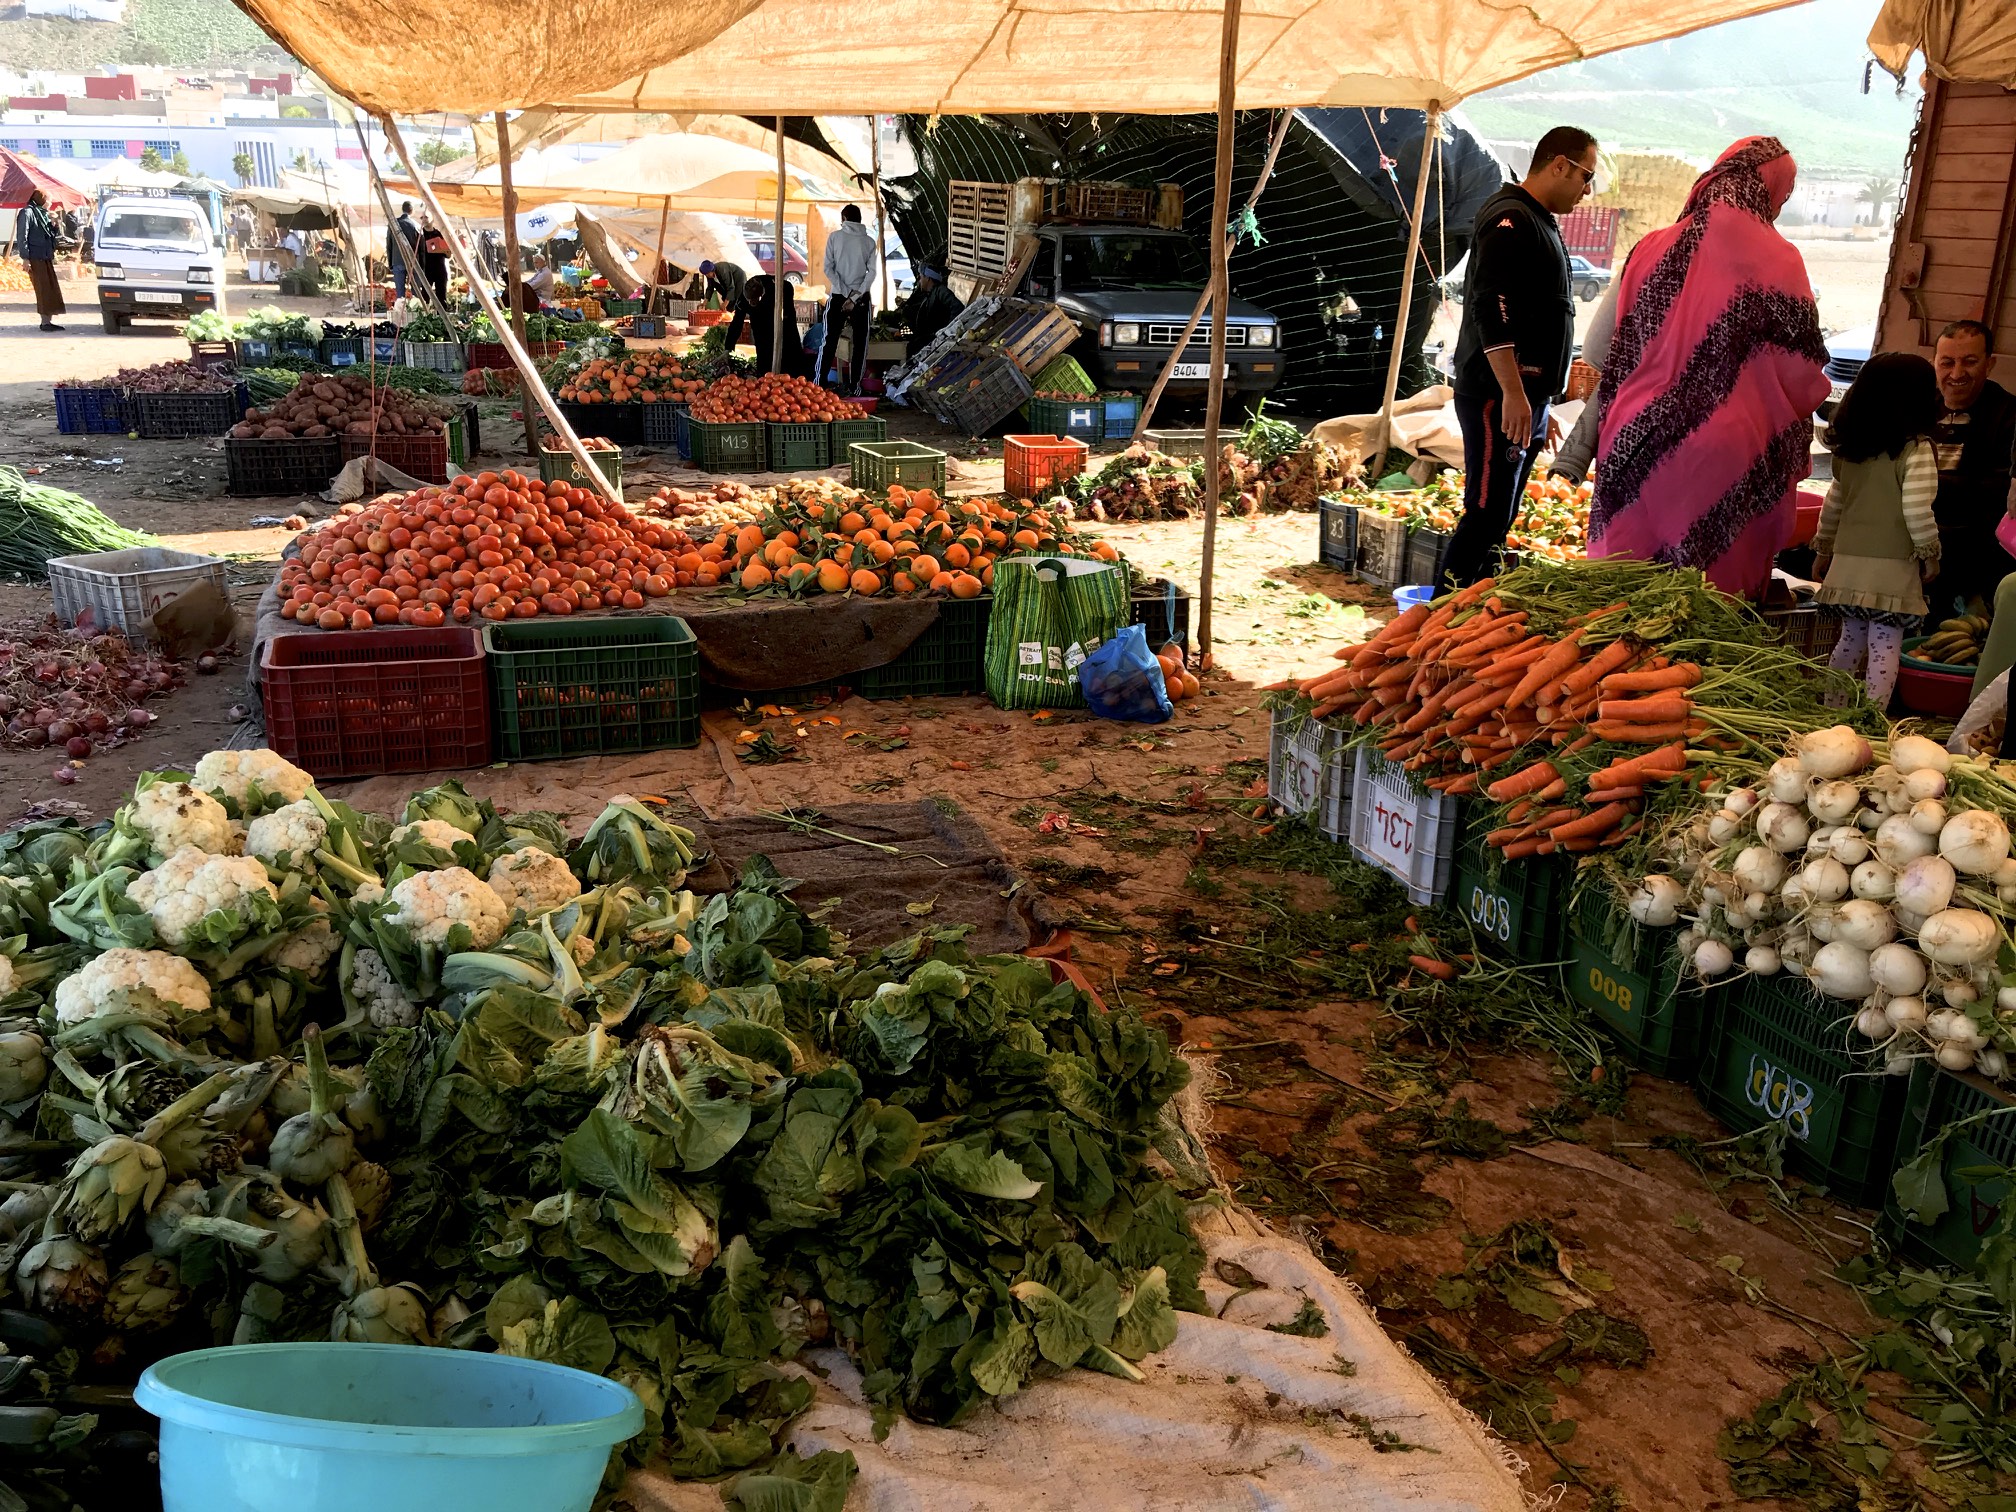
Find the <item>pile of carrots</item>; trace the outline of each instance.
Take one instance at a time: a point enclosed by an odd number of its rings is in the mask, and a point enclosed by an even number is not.
[[[325,526],[304,538],[299,554],[282,567],[279,582],[282,616],[325,629],[362,629],[395,624],[423,627],[618,608],[636,609],[695,581],[699,557],[683,530],[637,516],[588,490],[508,472],[489,472],[362,505],[349,505]]]
[[[1637,833],[1646,787],[1689,776],[1689,741],[1716,745],[1690,694],[1704,674],[1694,661],[1672,661],[1627,635],[1593,648],[1583,644],[1591,624],[1613,610],[1592,611],[1557,638],[1529,630],[1527,614],[1494,596],[1495,580],[1487,579],[1434,603],[1409,607],[1364,643],[1339,649],[1340,668],[1286,686],[1312,700],[1314,716],[1344,716],[1377,730],[1380,751],[1444,794],[1478,793],[1512,808],[1487,840],[1510,857],[1586,851],[1622,843]],[[1646,747],[1578,777],[1572,757],[1601,742]]]

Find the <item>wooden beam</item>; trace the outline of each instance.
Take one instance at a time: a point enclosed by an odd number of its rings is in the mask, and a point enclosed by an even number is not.
[[[1420,259],[1421,234],[1427,188],[1439,148],[1441,110],[1438,102],[1431,103],[1426,115],[1421,154],[1408,230],[1406,257],[1376,442],[1364,462],[1375,477],[1379,463],[1391,444],[1392,420],[1400,376],[1406,355],[1408,323],[1417,264]]]
[[[1237,51],[1241,0],[1224,0],[1217,108],[1217,140],[1210,247],[1213,320],[1209,350],[1209,372],[1205,433],[1205,472],[1206,492],[1199,588],[1199,650],[1207,661],[1210,654],[1215,536],[1221,486],[1221,458],[1218,440],[1220,411],[1223,399],[1227,320],[1229,300],[1228,255],[1225,232],[1228,221],[1236,118]]]
[[[891,307],[893,301],[886,255],[886,217],[880,186],[879,115],[870,115],[871,141],[871,180],[877,215],[876,233],[877,251],[877,264],[880,270],[881,308],[886,311]]]
[[[785,249],[784,238],[786,195],[786,172],[784,118],[780,115],[773,118],[776,143],[776,163],[777,179],[773,236],[773,350],[771,372],[781,372],[784,368],[783,338],[785,301],[789,294],[789,287],[785,278]]]
[[[655,289],[661,277],[665,277],[668,271],[664,255],[664,248],[669,226],[670,196],[666,195],[661,210],[661,219],[657,239],[654,265],[651,271],[650,282]]]
[[[495,112],[505,251],[505,297],[509,302],[512,329],[519,343],[526,344],[528,339],[525,316],[518,298],[520,250],[515,220],[517,204],[512,178],[512,151],[508,120],[504,111]],[[536,458],[539,452],[535,419],[531,405],[520,405],[524,418],[527,450]]]

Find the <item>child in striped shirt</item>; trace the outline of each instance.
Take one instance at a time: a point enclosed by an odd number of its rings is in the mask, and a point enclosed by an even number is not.
[[[1813,545],[1822,586],[1817,598],[1842,618],[1831,666],[1861,677],[1873,702],[1887,706],[1896,682],[1903,638],[1928,610],[1921,586],[1938,573],[1939,537],[1932,508],[1938,485],[1937,463],[1929,435],[1943,408],[1932,366],[1920,356],[1885,352],[1868,361],[1841,401],[1826,439],[1833,454],[1833,479]]]

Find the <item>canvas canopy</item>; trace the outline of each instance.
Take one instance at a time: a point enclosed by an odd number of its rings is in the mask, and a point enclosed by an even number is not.
[[[246,13],[333,87],[374,111],[483,113],[542,104],[613,110],[819,114],[1020,112],[1095,109],[1182,114],[1217,109],[1221,9],[1194,0],[905,0],[684,0],[678,5],[637,7],[626,0],[463,0],[450,27],[427,13],[393,11],[374,0],[237,0]],[[1255,0],[1241,20],[1236,104],[1245,108],[1297,105],[1447,106],[1471,94],[1564,63],[1781,7],[1787,0],[1472,0]]]
[[[32,191],[42,189],[51,207],[82,208],[89,204],[89,197],[62,180],[42,170],[37,163],[6,148],[0,148],[0,208],[12,209],[25,206]]]
[[[1904,78],[1913,52],[1923,52],[1928,69],[1937,76],[1958,83],[1987,83],[2016,89],[2016,10],[2002,0],[1887,0],[1868,37],[1868,46],[1881,65],[1898,78]]]

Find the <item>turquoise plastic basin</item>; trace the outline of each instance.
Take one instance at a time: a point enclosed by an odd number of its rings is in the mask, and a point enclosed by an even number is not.
[[[142,1374],[135,1400],[161,1420],[160,1457],[164,1512],[589,1512],[612,1447],[638,1433],[643,1426],[643,1405],[627,1386],[574,1369],[500,1355],[413,1346],[324,1343],[285,1343],[192,1351],[160,1361]]]

